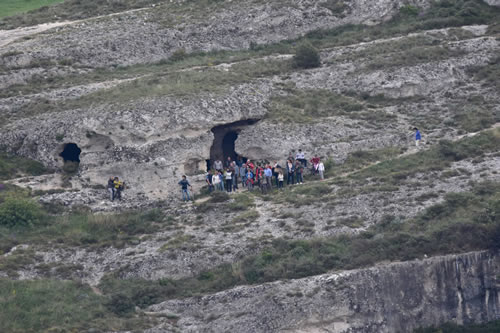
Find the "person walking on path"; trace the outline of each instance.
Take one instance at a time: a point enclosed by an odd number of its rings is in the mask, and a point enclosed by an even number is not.
[[[230,168],[227,168],[225,176],[226,182],[226,189],[228,193],[233,191],[232,190],[233,186],[232,185],[232,174],[233,174]]]
[[[318,172],[320,176],[321,180],[324,180],[324,175],[325,167],[323,163],[323,162],[320,161],[318,165]]]
[[[294,162],[290,159],[289,159],[286,166],[287,168],[287,185],[294,184],[294,180],[295,166],[293,163]]]
[[[184,202],[192,200],[191,199],[189,193],[188,187],[190,187],[192,190],[192,186],[189,183],[185,175],[183,175],[182,178],[182,180],[177,184],[181,185],[182,198]]]
[[[113,177],[112,176],[108,179],[107,188],[108,192],[109,192],[111,202],[112,201],[114,201],[115,194],[114,181]]]
[[[419,147],[421,140],[421,134],[418,128],[415,127],[414,129],[415,131],[415,143],[416,147]]]

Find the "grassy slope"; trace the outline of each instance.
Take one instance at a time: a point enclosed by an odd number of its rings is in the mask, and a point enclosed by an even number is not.
[[[59,3],[65,0],[2,0],[0,3],[0,18],[1,18],[30,11],[41,7]]]

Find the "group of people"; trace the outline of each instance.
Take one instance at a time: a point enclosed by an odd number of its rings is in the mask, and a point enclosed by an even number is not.
[[[206,183],[210,192],[215,191],[225,191],[230,192],[237,191],[240,186],[251,191],[256,187],[260,189],[262,193],[266,193],[272,188],[283,189],[285,178],[287,185],[303,184],[304,180],[303,175],[307,167],[307,160],[303,152],[299,150],[295,157],[290,154],[283,167],[277,162],[272,163],[266,162],[259,162],[255,163],[250,160],[244,161],[239,157],[235,162],[229,156],[224,163],[217,159],[213,164],[213,169],[207,172],[206,179]],[[324,177],[325,166],[317,155],[310,160],[311,166],[311,173],[319,175],[322,181]]]
[[[116,199],[121,200],[121,193],[125,188],[125,182],[121,181],[118,177],[113,177],[111,176],[108,180],[107,188],[110,196],[110,200],[113,201]]]

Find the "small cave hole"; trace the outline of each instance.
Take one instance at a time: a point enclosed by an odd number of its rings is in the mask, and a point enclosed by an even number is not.
[[[59,155],[59,156],[63,158],[64,163],[69,162],[73,162],[80,163],[80,156],[81,150],[76,143],[68,143],[66,144],[65,144],[62,151]]]

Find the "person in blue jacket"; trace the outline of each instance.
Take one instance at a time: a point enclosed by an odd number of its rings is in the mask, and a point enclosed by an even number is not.
[[[421,140],[421,134],[418,128],[415,127],[414,129],[415,131],[415,143],[418,148]]]

